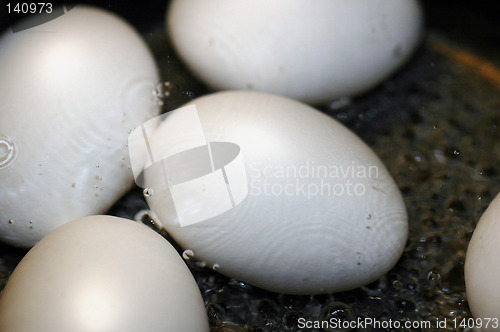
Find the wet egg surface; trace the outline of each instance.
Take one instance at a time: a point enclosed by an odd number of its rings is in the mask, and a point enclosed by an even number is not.
[[[150,148],[155,163],[144,171],[145,186],[154,192],[146,198],[162,225],[183,248],[193,250],[195,258],[217,267],[219,272],[256,286],[281,293],[298,294],[330,293],[356,288],[376,280],[390,269],[399,258],[406,242],[408,225],[405,207],[395,183],[377,156],[357,137],[336,121],[308,106],[290,99],[262,93],[233,91],[211,94],[195,99],[187,106],[169,113],[149,139]],[[203,159],[197,159],[199,147],[188,149],[189,145],[197,145],[197,140],[189,123],[178,121],[196,106],[204,139],[208,142],[216,169],[208,175],[201,171],[200,186],[193,185],[193,180],[184,174],[189,167],[198,167]],[[234,206],[205,215],[204,211],[223,206],[224,201],[225,183],[220,187],[209,177],[223,171],[228,181]],[[169,163],[169,159],[160,159],[163,154],[179,159],[175,164],[183,167],[182,181],[176,181],[176,172]],[[222,160],[229,160],[224,167]],[[233,156],[233,147],[238,149]]]
[[[0,240],[15,246],[31,247],[46,234],[63,223],[75,218],[105,212],[117,199],[131,188],[133,181],[129,168],[127,132],[159,112],[159,106],[153,102],[152,92],[159,78],[153,57],[142,38],[128,23],[108,11],[88,6],[78,5],[67,13],[46,23],[19,32],[5,31],[0,38]]]

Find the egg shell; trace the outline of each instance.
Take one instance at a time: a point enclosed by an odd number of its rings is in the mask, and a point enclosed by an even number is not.
[[[208,322],[203,301],[196,283],[189,270],[175,249],[160,235],[141,224],[125,219],[107,216],[90,216],[67,223],[46,236],[29,251],[16,268],[10,277],[0,299],[0,331],[19,332],[85,332],[92,331],[113,332],[208,331]]]
[[[230,142],[238,145],[243,158],[249,193],[243,201],[231,209],[210,219],[182,227],[175,227],[178,218],[175,205],[169,204],[169,191],[156,173],[144,173],[145,184],[153,194],[146,197],[149,205],[165,228],[183,248],[192,250],[194,257],[228,276],[271,291],[295,294],[311,294],[343,291],[367,284],[381,277],[397,262],[405,245],[408,229],[406,210],[400,192],[385,167],[373,151],[356,136],[332,118],[304,104],[281,97],[262,93],[229,91],[212,94],[193,100],[190,104],[196,107],[207,142]],[[150,140],[151,151],[178,149],[182,136],[178,135],[176,145],[169,145],[170,130],[164,130],[172,119],[168,115]],[[202,207],[199,201],[186,199],[185,205],[193,211]],[[179,134],[189,128],[178,127]],[[362,177],[360,171],[373,172]],[[191,139],[187,131],[185,139]]]
[[[500,257],[498,254],[500,250],[500,195],[497,195],[480,218],[468,246],[464,268],[467,300],[471,311],[474,317],[482,320],[485,327],[487,319],[494,319],[489,323],[489,328],[482,328],[483,331],[496,330],[500,327],[493,320],[500,321],[500,289],[498,286],[498,279],[500,275]]]
[[[356,1],[334,0],[275,0],[271,2],[264,0],[215,0],[211,1],[197,0],[173,0],[167,13],[167,31],[177,52],[188,68],[210,87],[217,90],[236,89],[255,90],[282,95],[314,104],[326,103],[342,97],[357,95],[377,85],[400,67],[410,56],[417,46],[421,36],[423,15],[417,0],[360,0]]]
[[[65,14],[44,24],[19,32],[5,31],[0,41],[0,240],[15,246],[30,247],[52,230],[66,221],[93,214],[103,213],[133,185],[128,154],[127,139],[130,130],[159,113],[159,106],[153,102],[152,91],[159,78],[154,60],[146,44],[130,25],[115,15],[100,9],[78,5]]]

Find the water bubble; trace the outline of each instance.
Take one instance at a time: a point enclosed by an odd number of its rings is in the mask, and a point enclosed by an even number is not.
[[[446,149],[446,153],[449,158],[456,159],[461,155],[461,153],[459,149],[454,147],[449,147]]]
[[[352,308],[348,304],[341,302],[332,302],[322,308],[320,319],[323,321],[337,320],[344,321],[354,321],[354,314]]]
[[[192,99],[196,97],[196,95],[194,91],[183,91],[183,94],[187,96],[188,98]]]
[[[143,196],[147,197],[151,197],[152,196],[154,191],[153,190],[152,188],[145,188],[143,191]]]
[[[16,144],[13,139],[9,137],[4,135],[0,135],[0,171],[5,169],[12,165],[15,161],[17,157],[18,153],[18,149]]]
[[[436,284],[440,282],[441,278],[441,277],[438,271],[434,270],[430,270],[427,276],[428,280]]]
[[[170,91],[171,91],[173,87],[171,83],[167,81],[168,82],[164,82],[158,83],[153,91],[153,98],[154,96],[156,102],[160,104],[162,104],[162,99],[170,96]]]
[[[394,280],[392,283],[394,288],[397,290],[399,290],[403,289],[404,285],[404,283],[402,281],[398,280]]]
[[[7,222],[10,224],[13,224],[14,222],[15,221],[11,219]]]
[[[194,254],[193,250],[189,249],[186,249],[182,254],[183,259],[187,260],[188,262],[193,256],[194,258]]]
[[[151,228],[161,229],[159,222],[157,224],[154,213],[150,210],[145,209],[140,211],[135,214],[133,219],[138,222],[140,222]]]

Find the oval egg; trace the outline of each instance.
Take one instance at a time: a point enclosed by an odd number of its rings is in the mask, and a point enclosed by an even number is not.
[[[381,277],[397,262],[405,246],[408,228],[406,210],[400,192],[383,164],[370,148],[351,132],[333,119],[304,104],[286,98],[255,92],[222,92],[195,99],[187,106],[167,114],[165,119],[149,138],[152,165],[144,171],[144,186],[148,188],[147,202],[161,223],[182,247],[191,251],[194,258],[231,277],[271,291],[295,294],[311,294],[343,291],[367,284]]]
[[[327,103],[339,98],[356,95],[372,88],[398,69],[410,56],[417,46],[420,39],[422,27],[422,12],[417,0],[367,0],[355,1],[333,0],[276,0],[271,2],[263,0],[216,0],[212,1],[196,0],[173,0],[167,14],[167,31],[178,54],[194,74],[213,89],[255,90],[281,95],[313,104]]]
[[[173,247],[162,237],[142,224],[125,219],[107,216],[91,216],[67,223],[46,236],[29,251],[16,268],[10,277],[0,299],[0,330],[12,332],[48,331],[55,332],[104,331],[108,332],[165,331],[208,331],[208,322],[203,301],[196,283],[189,270]]]
[[[29,247],[65,221],[93,214],[103,213],[133,185],[128,155],[127,137],[131,129],[159,113],[159,106],[152,101],[152,91],[159,78],[154,60],[146,44],[130,25],[113,14],[100,9],[78,5],[66,13],[44,24],[15,33],[7,30],[0,39],[0,197],[0,240],[12,245]]]
[[[497,330],[500,317],[500,290],[498,287],[498,277],[500,274],[500,258],[498,255],[500,248],[500,196],[498,195],[490,204],[479,220],[468,246],[464,269],[467,300],[473,316],[486,325],[487,320],[490,320],[489,324],[489,328],[483,328],[482,331],[493,330]]]

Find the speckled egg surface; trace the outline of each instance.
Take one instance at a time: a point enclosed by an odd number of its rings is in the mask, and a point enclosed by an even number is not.
[[[417,0],[376,0],[347,1],[341,0],[279,0],[275,1],[253,0],[234,1],[230,0],[205,1],[201,0],[177,0],[171,2],[167,16],[167,31],[177,52],[194,74],[215,90],[238,89],[254,90],[282,95],[314,104],[327,103],[341,97],[357,95],[375,86],[389,76],[407,60],[417,46],[422,30],[422,14]]]
[[[307,294],[324,293],[355,288],[377,279],[396,263],[405,245],[408,227],[405,207],[396,185],[379,159],[361,140],[333,119],[301,103],[281,97],[255,92],[222,92],[195,99],[189,105],[195,105],[206,140],[212,147],[212,155],[217,166],[215,142],[229,142],[239,147],[245,181],[237,182],[234,168],[223,166],[234,201],[233,207],[186,226],[182,226],[182,209],[187,207],[191,211],[203,212],[205,199],[213,199],[213,195],[195,200],[191,194],[182,201],[175,197],[180,189],[177,184],[167,187],[163,181],[163,174],[145,169],[145,185],[152,193],[146,197],[149,205],[175,240],[195,257],[221,273],[262,288],[284,293]],[[192,138],[192,131],[175,122],[184,108],[170,113],[151,138],[151,152],[162,150],[166,154],[188,144]],[[209,193],[215,185],[207,178],[196,191]],[[182,144],[169,145],[171,131],[175,126],[178,130],[177,140],[185,139]],[[246,186],[247,191],[243,201],[237,201],[236,192],[242,188],[236,186]],[[198,164],[186,157],[183,170]],[[166,159],[164,177],[171,180]],[[211,201],[210,207],[223,203],[221,199]]]

